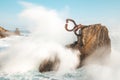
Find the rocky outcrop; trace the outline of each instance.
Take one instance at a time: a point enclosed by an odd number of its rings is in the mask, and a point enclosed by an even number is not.
[[[84,65],[84,64],[86,60],[89,56],[93,55],[97,55],[98,58],[103,59],[103,63],[104,61],[103,56],[105,59],[105,56],[108,56],[110,54],[111,50],[111,43],[108,33],[108,29],[104,26],[103,26],[100,24],[92,24],[94,25],[83,26],[81,29],[81,35],[76,37],[78,37],[78,40],[74,43],[67,46],[73,49],[79,49],[80,53],[81,51],[81,57],[80,55],[81,62],[80,66]],[[93,56],[95,57],[97,56]]]
[[[0,38],[3,38],[7,36],[5,35],[3,34],[9,31],[0,26]]]
[[[109,37],[108,29],[104,26],[100,24],[96,24],[85,26],[87,25],[80,25],[82,24],[77,25],[74,20],[70,19],[67,19],[66,22],[67,23],[69,22],[67,21],[71,21],[73,22],[75,26],[74,25],[73,29],[68,29],[68,25],[66,23],[65,27],[66,30],[70,32],[71,31],[73,31],[77,37],[77,41],[74,42],[74,43],[67,45],[66,46],[66,47],[71,49],[74,50],[78,50],[80,55],[76,54],[79,59],[79,65],[75,66],[78,68],[80,68],[82,66],[92,62],[97,61],[104,64],[106,61],[106,57],[108,58],[111,52],[111,41]],[[53,71],[57,70],[59,66],[60,62],[59,58],[56,56],[57,57],[53,60],[49,59],[46,59],[40,64],[39,69],[40,72]],[[76,32],[79,30],[79,33]],[[57,64],[57,68],[56,66]],[[74,63],[73,64],[74,66]]]
[[[14,33],[17,35],[20,35],[20,32],[18,28],[17,27]]]
[[[60,64],[60,59],[59,59],[57,54],[54,56],[54,58],[51,58],[51,57],[47,59],[43,60],[43,62],[40,64],[40,66],[39,66],[39,72],[57,71],[59,67]],[[53,56],[52,57],[53,57]]]
[[[15,32],[12,32],[7,30],[0,26],[0,38],[4,38],[12,35],[20,35],[20,32],[18,28],[16,28]]]

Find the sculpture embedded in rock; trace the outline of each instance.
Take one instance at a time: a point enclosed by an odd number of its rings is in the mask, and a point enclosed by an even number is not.
[[[97,57],[102,59],[106,57],[106,55],[110,54],[111,50],[111,43],[108,33],[108,29],[104,26],[103,26],[100,24],[94,24],[92,25],[87,25],[89,26],[83,25],[75,25],[75,27],[70,31],[74,31],[75,35],[77,35],[78,40],[74,43],[66,46],[73,49],[79,49],[79,50],[81,53],[80,60],[81,58],[81,64],[80,66],[84,65],[85,62],[88,57],[92,55],[98,55],[93,57]],[[75,24],[76,24],[74,20],[70,19],[66,19],[72,21],[73,23],[73,20]],[[76,34],[79,29],[79,32],[81,33],[77,34]],[[68,31],[69,31],[69,29],[65,29]],[[68,23],[68,21],[65,22]],[[66,25],[65,28],[67,28]],[[77,29],[74,28],[76,27]]]
[[[108,33],[108,29],[104,26],[103,26],[100,24],[96,24],[85,26],[87,25],[80,25],[82,24],[77,25],[74,20],[70,19],[67,19],[66,22],[65,29],[68,31],[73,31],[77,37],[77,41],[75,41],[75,42],[71,44],[66,46],[68,48],[70,48],[74,50],[79,50],[79,52],[77,52],[81,54],[78,54],[80,55],[76,54],[79,59],[79,65],[76,65],[76,68],[78,68],[84,65],[88,62],[88,58],[90,62],[90,60],[89,57],[96,58],[96,60],[100,60],[101,62],[105,62],[106,57],[108,57],[111,51],[111,43]],[[55,71],[58,70],[59,66],[60,66],[60,62],[61,62],[57,54],[53,59],[51,58],[50,58],[43,60],[39,66],[39,72]],[[68,29],[68,22],[71,21],[73,22],[75,26],[74,25],[73,29]]]

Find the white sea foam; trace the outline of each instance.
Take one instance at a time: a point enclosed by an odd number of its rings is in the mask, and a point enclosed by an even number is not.
[[[26,23],[26,25],[29,31],[31,32],[29,36],[27,37],[23,37],[20,39],[16,40],[15,38],[11,37],[9,38],[12,40],[7,39],[7,44],[11,43],[9,47],[9,48],[2,52],[0,57],[1,69],[0,71],[11,73],[16,72],[25,72],[31,70],[38,70],[39,64],[40,66],[41,61],[52,56],[53,57],[57,54],[60,60],[60,66],[58,70],[58,71],[62,72],[63,71],[74,70],[79,63],[79,58],[77,57],[79,52],[77,51],[73,51],[64,47],[64,45],[74,41],[72,41],[73,36],[67,34],[69,33],[64,30],[64,24],[65,20],[63,20],[55,10],[45,8],[41,6],[33,5],[29,3],[25,3],[25,2],[21,4],[23,5],[26,5],[25,9],[19,14],[20,19],[21,19],[26,22],[30,22],[28,24]],[[28,5],[29,4],[31,5]]]
[[[8,73],[13,72],[25,72],[31,70],[37,70],[39,65],[42,60],[51,56],[53,56],[57,53],[58,54],[60,59],[61,59],[61,65],[59,69],[59,71],[74,70],[76,65],[79,63],[78,57],[75,54],[79,52],[74,52],[70,50],[65,48],[64,45],[74,41],[75,39],[75,37],[68,33],[64,30],[64,22],[66,21],[61,18],[56,10],[48,9],[44,7],[36,5],[34,5],[31,3],[22,2],[22,6],[23,4],[25,7],[25,8],[19,15],[19,16],[26,26],[27,28],[31,33],[28,37],[23,37],[19,39],[17,37],[17,39],[12,37],[0,40],[1,44],[0,45],[2,46],[4,46],[2,45],[11,47],[9,48],[5,51],[2,51],[0,54],[0,59],[1,67],[0,65],[1,70],[0,71],[4,71]],[[111,59],[107,65],[93,64],[86,67],[88,80],[120,80],[120,59],[119,50],[120,48],[119,43],[120,41],[119,32],[115,32],[111,27],[110,29],[110,34],[112,41],[112,48]],[[81,76],[82,75],[78,76],[74,76],[79,80],[79,79]],[[81,73],[82,72],[78,72],[76,75]],[[116,28],[119,29],[119,28],[120,27]]]

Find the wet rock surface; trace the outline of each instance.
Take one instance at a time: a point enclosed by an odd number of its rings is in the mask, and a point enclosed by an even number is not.
[[[111,41],[109,37],[108,30],[105,26],[103,26],[100,24],[92,24],[94,25],[83,26],[83,28],[81,30],[81,35],[76,37],[78,37],[78,40],[75,42],[69,45],[66,46],[73,49],[79,49],[79,50],[81,53],[80,60],[81,58],[81,64],[80,66],[84,65],[84,63],[87,57],[92,56],[90,55],[96,54],[97,56],[99,55],[98,59],[99,58],[100,58],[104,59],[102,58],[108,55],[109,53],[110,55],[111,49]],[[97,51],[98,50],[100,51]]]
[[[70,48],[72,50],[77,50],[79,51],[79,55],[76,54],[79,60],[79,65],[75,66],[78,68],[79,68],[89,63],[93,62],[97,62],[97,61],[101,64],[105,64],[105,63],[109,57],[109,56],[111,52],[111,41],[109,37],[109,32],[106,26],[104,26],[100,24],[84,25],[80,25],[82,24],[77,25],[74,20],[70,19],[68,19],[66,20],[65,29],[70,32],[72,32],[72,30],[77,37],[77,41],[76,41],[71,44],[66,45],[66,48]],[[39,67],[39,71],[41,72],[52,71],[56,71],[58,69],[59,65],[55,69],[56,64],[60,64],[60,61],[58,57],[54,57],[56,58],[54,60],[48,59],[44,60]],[[68,29],[68,21],[69,21],[73,22],[75,26],[74,25],[73,29]],[[80,33],[77,33],[78,32]],[[74,66],[74,63],[73,64]]]

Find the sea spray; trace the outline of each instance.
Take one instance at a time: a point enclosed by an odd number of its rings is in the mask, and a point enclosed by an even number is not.
[[[119,77],[120,73],[120,53],[119,55],[120,50],[119,52],[120,47],[119,42],[120,44],[119,40],[119,36],[118,38],[119,32],[115,32],[114,29],[111,31],[114,31],[110,33],[111,41],[112,39],[111,43],[112,41],[112,46],[111,55],[106,57],[106,59],[108,59],[107,63],[102,65],[98,62],[97,61],[97,57],[96,59],[94,58],[93,57],[91,62],[93,63],[89,63],[89,60],[88,63],[90,65],[85,66],[87,74],[86,72],[86,74],[88,77],[89,78],[85,80],[120,80],[120,75]],[[98,51],[99,53],[99,50]]]
[[[39,64],[40,66],[41,61],[52,56],[53,57],[54,57],[56,53],[60,59],[60,66],[58,71],[59,71],[63,72],[61,71],[73,70],[75,69],[78,64],[79,66],[79,57],[76,55],[79,55],[79,51],[75,52],[69,49],[67,49],[61,45],[57,43],[53,42],[48,42],[40,41],[39,43],[37,42],[32,42],[29,38],[29,40],[26,39],[21,42],[17,43],[11,47],[6,51],[3,51],[4,55],[0,57],[1,65],[1,71],[6,72],[12,72],[10,73],[17,72],[25,72],[31,70],[38,70]],[[68,62],[69,60],[69,64]]]
[[[67,33],[64,28],[64,23],[65,21],[60,17],[58,12],[57,11],[52,9],[48,9],[42,6],[40,6],[25,2],[21,2],[21,4],[25,7],[23,11],[18,15],[21,20],[24,21],[25,24],[30,33],[29,36],[23,38],[19,40],[15,41],[15,43],[11,43],[13,44],[6,50],[1,53],[5,55],[2,55],[0,59],[1,65],[1,71],[6,72],[25,72],[33,69],[38,70],[38,68],[40,64],[43,60],[52,56],[53,57],[57,54],[60,59],[60,66],[58,70],[61,71],[65,71],[70,69],[74,70],[79,63],[80,61],[78,57],[79,51],[75,52],[69,49],[67,49],[63,46],[74,41],[71,41],[75,39],[73,35],[68,35],[68,31]],[[69,60],[69,64],[68,62]]]
[[[58,43],[66,45],[67,44],[73,42],[76,38],[72,33],[68,33],[65,29],[64,27],[65,25],[65,18],[62,18],[60,15],[59,11],[57,11],[53,9],[49,9],[42,6],[35,5],[30,3],[24,2],[20,3],[24,6],[25,6],[24,10],[18,15],[21,20],[29,31],[31,32],[31,36],[32,36],[34,40],[39,40],[36,38],[40,38],[45,39],[51,41],[58,42]]]
[[[119,74],[120,76],[119,60],[120,62],[119,50],[120,46],[119,45],[119,31],[118,34],[112,35],[114,30],[112,28],[111,30],[112,48],[111,59],[109,63],[111,63],[109,65],[105,65],[95,64],[90,65],[85,68],[83,67],[77,70],[70,73],[66,73],[65,75],[57,77],[50,72],[51,73],[42,74],[37,71],[29,72],[29,70],[32,70],[37,69],[37,68],[42,60],[43,59],[48,57],[51,55],[52,57],[55,53],[53,52],[58,52],[58,54],[60,50],[60,55],[65,57],[61,59],[64,61],[65,61],[63,66],[67,68],[70,61],[72,60],[71,64],[74,63],[72,64],[79,63],[75,61],[78,61],[76,56],[73,51],[70,50],[65,48],[63,45],[59,44],[60,42],[64,43],[64,45],[70,42],[74,41],[73,38],[75,39],[74,37],[67,33],[66,33],[64,34],[64,30],[62,31],[58,31],[60,30],[59,28],[63,28],[63,26],[61,26],[58,28],[59,24],[55,25],[56,28],[48,28],[44,28],[47,26],[43,26],[39,24],[43,23],[46,25],[48,19],[50,21],[47,16],[45,20],[43,16],[42,18],[39,17],[38,19],[37,15],[34,15],[35,12],[38,11],[37,14],[41,9],[40,8],[36,8],[36,5],[32,6],[34,5],[29,3],[28,4],[24,3],[24,4],[26,7],[22,13],[20,14],[20,18],[24,21],[29,20],[27,25],[26,23],[25,23],[29,30],[30,30],[31,34],[26,38],[19,39],[16,43],[16,41],[11,44],[7,50],[8,51],[3,51],[0,55],[3,54],[5,55],[0,56],[0,61],[1,65],[0,67],[2,71],[6,71],[7,73],[14,72],[27,72],[21,74],[17,73],[10,75],[5,73],[4,75],[1,71],[0,78],[0,79],[21,80],[34,80],[39,79],[44,80],[50,80],[54,79],[59,80],[120,80]],[[60,34],[62,33],[62,35],[56,35],[58,33],[53,33],[54,34],[48,33],[50,29],[52,29],[52,31],[61,32]],[[5,42],[10,43],[9,40],[6,39]],[[41,20],[42,19],[46,22],[41,22],[40,18]],[[53,15],[51,22],[52,20],[55,20]],[[48,27],[51,27],[50,24],[48,24]],[[50,36],[54,36],[52,35],[55,34],[54,38]],[[54,21],[52,22],[56,23],[56,21]],[[114,28],[115,28],[114,24],[113,27]],[[119,30],[119,26],[117,29]],[[61,70],[63,69],[64,70],[62,67]],[[51,11],[54,12],[56,11]],[[25,12],[26,14],[23,13]],[[30,14],[32,15],[27,15]],[[58,38],[55,37],[57,36]],[[65,35],[66,34],[66,38]],[[117,51],[116,49],[117,47]],[[74,59],[73,57],[74,55]],[[87,74],[86,72],[87,70]]]

